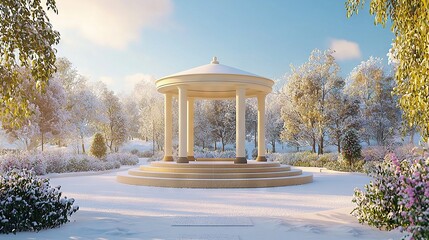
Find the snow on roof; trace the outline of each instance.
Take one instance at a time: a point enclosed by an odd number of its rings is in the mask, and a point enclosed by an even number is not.
[[[259,77],[258,75],[248,72],[232,67],[221,64],[219,64],[216,57],[214,57],[211,63],[190,69],[174,74],[168,76],[163,78],[168,78],[178,76],[188,75],[207,74],[222,74],[241,75]]]

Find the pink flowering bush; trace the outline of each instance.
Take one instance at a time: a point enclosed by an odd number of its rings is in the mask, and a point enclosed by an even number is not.
[[[380,165],[375,166],[370,174],[374,179],[367,185],[365,185],[365,191],[358,189],[355,190],[353,201],[357,206],[351,214],[357,217],[360,223],[366,223],[381,229],[391,230],[397,228],[401,231],[405,231],[409,233],[411,239],[429,239],[429,157],[422,155],[408,158],[401,161],[393,154],[388,154]]]

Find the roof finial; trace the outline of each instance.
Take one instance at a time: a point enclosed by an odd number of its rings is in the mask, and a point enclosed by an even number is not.
[[[211,64],[219,64],[219,63],[216,56],[214,57],[213,58],[211,62]]]

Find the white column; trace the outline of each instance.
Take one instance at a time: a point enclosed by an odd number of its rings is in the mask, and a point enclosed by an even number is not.
[[[266,94],[262,94],[257,96],[258,106],[258,127],[257,131],[258,137],[258,154],[257,161],[264,162],[268,161],[267,160],[265,156],[265,100]]]
[[[247,163],[247,159],[245,155],[245,90],[244,88],[240,88],[236,90],[236,158],[234,162],[235,163]]]
[[[194,155],[194,99],[192,98],[188,98],[187,103],[187,156],[189,161],[193,161],[195,160]]]
[[[179,154],[178,158],[177,163],[188,163],[187,154],[187,125],[186,121],[187,115],[187,91],[183,86],[179,86],[178,88],[179,102]]]
[[[164,119],[165,123],[164,134],[164,156],[163,160],[166,161],[173,161],[172,152],[172,96],[170,93],[166,93],[165,95],[164,93]]]

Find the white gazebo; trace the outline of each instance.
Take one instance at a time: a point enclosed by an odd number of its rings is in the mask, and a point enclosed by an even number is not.
[[[188,188],[251,188],[285,186],[309,183],[313,181],[313,175],[304,173],[299,169],[293,169],[287,165],[282,165],[278,162],[267,162],[265,155],[265,99],[267,94],[271,92],[274,82],[269,79],[231,67],[219,64],[215,57],[211,63],[159,79],[156,83],[157,90],[165,95],[165,151],[163,160],[155,161],[137,168],[129,169],[127,173],[118,173],[117,181],[127,184],[161,187]],[[230,159],[194,159],[194,99],[231,99],[236,98],[236,159]],[[245,101],[246,97],[256,97],[258,101],[258,154],[257,161],[247,161],[245,153]],[[178,96],[179,108],[179,158],[174,163],[172,153],[172,96]]]
[[[245,99],[251,97],[256,97],[258,102],[258,154],[257,161],[262,162],[266,162],[265,151],[265,99],[267,94],[271,92],[274,81],[269,79],[225,65],[220,64],[215,56],[211,63],[174,74],[160,79],[156,81],[157,90],[165,96],[165,148],[164,161],[173,161],[172,152],[172,96],[178,96],[179,108],[179,150],[177,163],[187,163],[194,160],[194,99],[236,99],[236,158],[233,163],[242,164],[248,163],[245,153]]]

